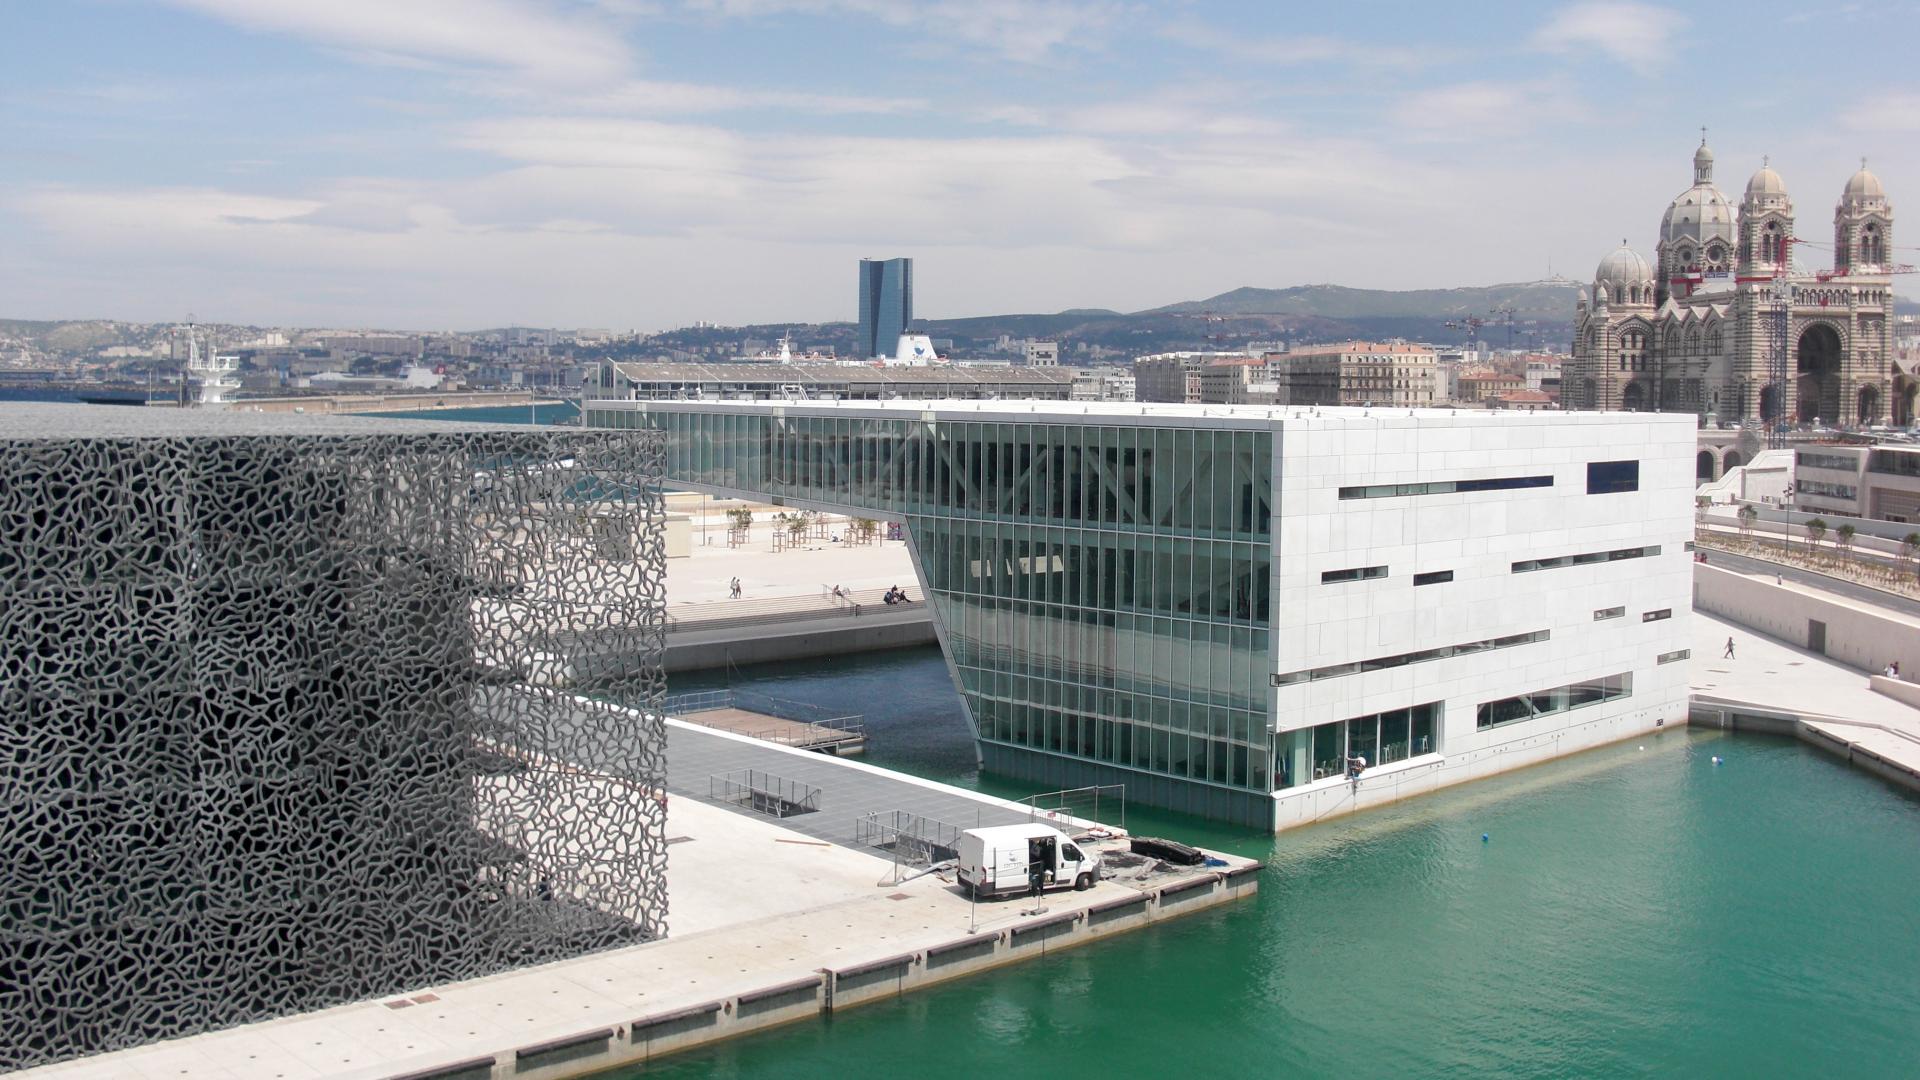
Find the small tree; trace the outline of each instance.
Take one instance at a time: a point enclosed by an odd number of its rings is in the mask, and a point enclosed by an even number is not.
[[[1920,532],[1910,532],[1902,542],[1901,553],[1907,562],[1912,562],[1916,557],[1920,557]]]
[[[1850,523],[1842,523],[1836,531],[1836,546],[1844,556],[1849,551],[1856,534],[1856,528]]]
[[[858,542],[864,544],[872,542],[878,530],[877,522],[871,519],[855,518],[850,523],[850,532]]]
[[[797,545],[805,541],[808,531],[811,527],[813,515],[806,511],[799,511],[786,516],[785,526],[789,534],[791,542]]]
[[[726,511],[726,515],[729,519],[731,528],[744,530],[750,529],[753,522],[753,513],[751,509],[745,508],[733,508]]]
[[[1814,551],[1818,552],[1820,545],[1828,529],[1827,523],[1822,519],[1817,517],[1805,523],[1805,528]]]
[[[1743,505],[1737,513],[1738,524],[1743,535],[1750,534],[1758,516],[1758,512],[1756,508],[1750,505]]]

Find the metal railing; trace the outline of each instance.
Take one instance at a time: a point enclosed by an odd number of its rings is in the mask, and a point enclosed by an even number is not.
[[[709,793],[712,800],[746,807],[756,812],[779,818],[817,811],[819,807],[820,788],[761,771],[750,769],[709,775]]]
[[[901,810],[888,812],[875,812],[864,815],[856,820],[854,840],[856,844],[886,850],[902,861],[925,865],[957,858],[961,827]]]
[[[779,744],[807,748],[865,739],[863,714],[841,713],[817,705],[741,690],[728,688],[667,695],[660,710],[665,715],[700,725],[700,713],[724,710],[736,710],[769,716],[785,723],[760,728],[745,727],[737,723],[708,725],[719,729]]]
[[[924,598],[889,605],[884,602],[885,589],[848,590],[841,596],[832,596],[830,588],[815,596],[792,596],[754,600],[732,600],[706,604],[684,606],[667,612],[667,632],[672,633],[722,629],[731,627],[833,618],[850,618],[881,613],[925,610]]]
[[[1037,794],[1022,800],[1028,805],[1030,820],[1045,821],[1067,817],[1125,828],[1125,785],[1098,785]],[[1108,814],[1116,815],[1118,820],[1109,820]]]

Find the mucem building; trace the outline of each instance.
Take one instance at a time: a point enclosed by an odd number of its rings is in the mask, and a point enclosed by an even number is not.
[[[665,904],[660,697],[662,597],[658,435],[57,405],[0,406],[0,904],[0,1071],[650,940],[664,932]]]
[[[1128,800],[1276,830],[1627,737],[1686,717],[1694,421],[1688,416],[981,402],[811,403],[586,402],[590,426],[665,433],[670,485],[902,522],[946,657],[969,713],[984,769],[1047,787],[1124,783]]]

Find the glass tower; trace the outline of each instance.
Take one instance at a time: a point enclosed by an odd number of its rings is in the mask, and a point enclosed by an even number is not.
[[[987,413],[977,420],[849,414],[848,410],[752,410],[677,404],[596,410],[588,403],[590,426],[638,426],[668,432],[670,481],[903,520],[987,769],[1022,779],[1065,787],[1124,782],[1128,799],[1264,828],[1270,826],[1273,752],[1268,720],[1273,433],[1265,420],[1105,415],[1080,424],[1042,416],[1029,423]]]
[[[912,261],[909,257],[885,260],[860,260],[859,298],[858,359],[895,355],[899,337],[907,331],[912,319]]]

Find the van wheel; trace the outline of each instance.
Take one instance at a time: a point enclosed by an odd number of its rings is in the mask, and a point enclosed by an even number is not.
[[[1075,879],[1074,889],[1077,891],[1085,891],[1092,887],[1093,881],[1093,876],[1089,873],[1082,873]]]

